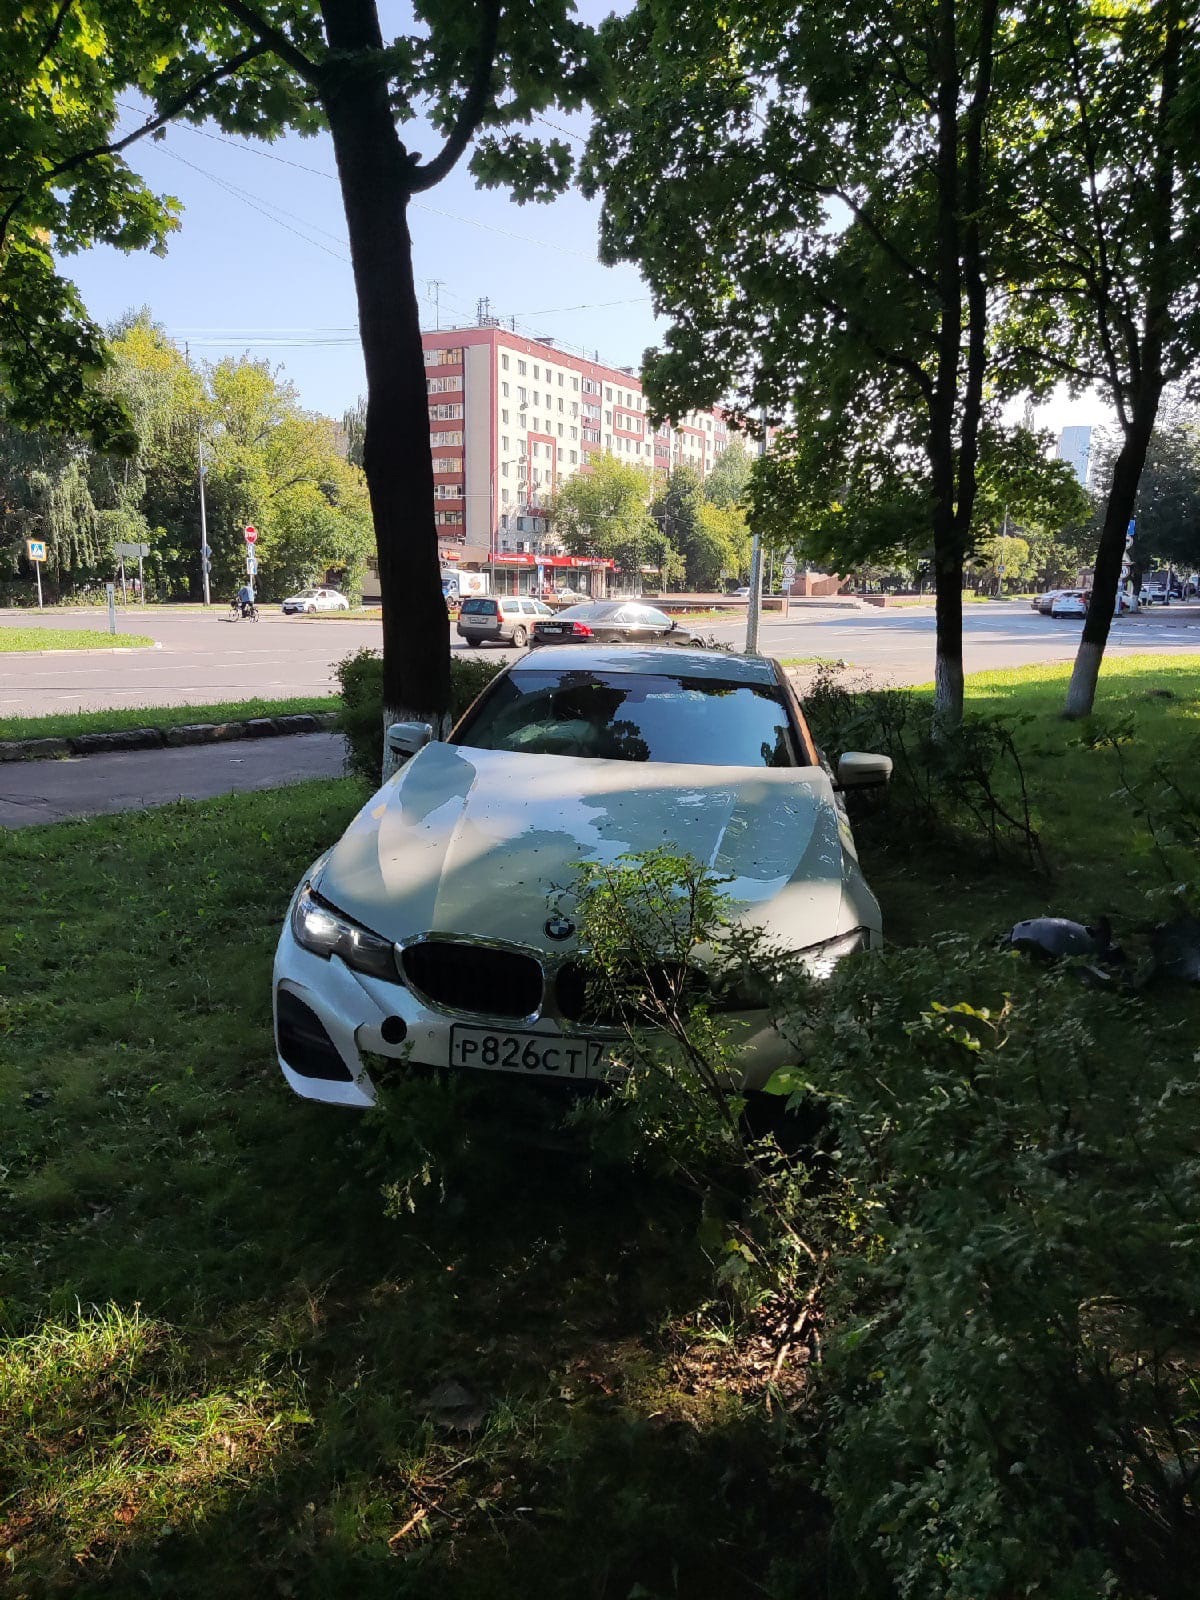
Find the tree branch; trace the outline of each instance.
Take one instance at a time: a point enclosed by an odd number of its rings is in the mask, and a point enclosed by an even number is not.
[[[268,51],[268,45],[259,42],[196,80],[164,110],[131,133],[117,140],[80,151],[56,163],[39,175],[35,185],[19,193],[0,216],[0,248],[3,244],[8,226],[15,214],[30,196],[33,187],[40,189],[52,184],[60,177],[91,160],[118,154],[131,145],[166,124],[222,79]]]
[[[827,312],[851,326],[855,334],[870,351],[888,366],[903,372],[914,380],[924,399],[931,403],[933,396],[933,384],[928,374],[915,358],[888,348],[867,332],[865,326],[846,307],[816,289],[816,297]]]
[[[41,50],[33,66],[32,71],[36,72],[53,50],[59,40],[67,16],[75,0],[61,0],[58,12],[54,20]]]
[[[320,72],[318,66],[305,55],[282,30],[273,25],[242,0],[221,0],[222,6],[252,31],[265,46],[287,65],[291,67],[307,82],[315,86],[319,82]]]
[[[479,54],[472,79],[452,130],[439,154],[430,161],[413,167],[408,182],[409,193],[418,193],[435,186],[452,170],[477,128],[486,105],[496,53],[502,0],[485,0]]]

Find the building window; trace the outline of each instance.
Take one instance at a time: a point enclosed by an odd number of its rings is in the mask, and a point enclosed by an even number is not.
[[[557,426],[558,436],[561,439],[564,435],[564,424],[560,422]]]
[[[442,349],[428,349],[424,351],[424,366],[429,367],[462,363],[464,353],[462,347],[453,347]]]
[[[431,420],[461,420],[463,416],[463,405],[459,404],[440,404],[430,408]]]
[[[503,424],[508,424],[509,420],[509,409],[502,409],[501,416]]]
[[[571,465],[576,465],[578,462],[578,451],[572,450],[569,457]]]
[[[572,440],[578,440],[578,430],[576,427],[572,426],[570,430],[570,436]]]
[[[523,406],[527,404],[528,400],[527,389],[522,386],[518,386],[518,403]]]
[[[463,435],[461,431],[440,431],[430,434],[430,442],[432,450],[454,446],[461,446],[463,442]]]
[[[527,371],[527,366],[524,360],[519,359],[517,365],[517,370],[519,375],[525,375]]]
[[[613,396],[611,387],[606,386],[604,392],[605,399],[611,402]]]
[[[505,399],[509,397],[510,391],[509,383],[505,380],[502,384],[502,395]]]
[[[448,391],[460,391],[462,386],[461,378],[457,376],[449,377],[435,377],[427,379],[427,392],[432,393],[440,393]]]
[[[511,498],[510,491],[507,487],[503,487],[501,492],[502,500],[502,504],[509,504]]]
[[[558,407],[558,411],[561,413],[565,411],[565,403],[563,398],[560,396],[557,403]]]
[[[501,472],[502,476],[507,477],[509,474],[509,464],[506,460],[501,463]]]
[[[510,357],[506,354],[502,354],[501,361],[502,369],[508,371],[510,367]]]
[[[462,510],[437,510],[435,514],[435,523],[440,526],[459,527],[463,526],[464,516]]]
[[[606,426],[612,426],[613,414],[611,410],[606,410],[604,413],[604,421]]]
[[[540,378],[540,372],[538,364],[534,363],[532,375],[535,380]]]
[[[507,454],[509,452],[510,446],[509,438],[506,436],[502,436],[501,443],[502,450]]]
[[[572,376],[572,387],[574,391],[579,392],[580,384],[578,377]]]
[[[440,483],[434,485],[434,498],[440,500],[457,500],[463,498],[463,482],[455,483]]]
[[[440,458],[434,457],[432,463],[434,473],[452,473],[461,470],[462,464],[457,458],[449,457]]]

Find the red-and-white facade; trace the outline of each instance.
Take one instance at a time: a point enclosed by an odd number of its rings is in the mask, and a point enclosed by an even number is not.
[[[568,579],[577,560],[563,556],[547,525],[546,512],[556,489],[603,452],[663,475],[684,462],[706,476],[728,444],[728,428],[721,410],[690,414],[672,426],[651,428],[640,382],[631,369],[616,368],[569,353],[550,342],[487,325],[424,333],[423,340],[439,546],[445,565],[552,566],[557,580]]]

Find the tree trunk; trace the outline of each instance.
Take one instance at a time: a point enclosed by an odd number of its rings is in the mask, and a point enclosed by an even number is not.
[[[1137,490],[1147,453],[1159,398],[1157,393],[1139,396],[1125,439],[1116,460],[1099,543],[1088,610],[1065,701],[1064,716],[1076,719],[1092,713],[1100,668],[1116,604],[1129,520],[1133,515]]]
[[[962,604],[963,564],[961,555],[951,550],[935,557],[936,630],[934,732],[953,730],[961,724],[964,699],[964,677],[962,643]]]
[[[367,400],[363,460],[375,526],[383,620],[383,722],[417,720],[432,723],[437,738],[446,732],[450,704],[449,622],[440,582],[426,380],[407,211],[412,163],[395,129],[385,79],[379,70],[339,71],[336,59],[325,70],[321,96],[333,139],[348,229],[367,382]],[[321,10],[331,51],[369,52],[383,49],[375,0],[322,0]],[[385,742],[384,777],[395,768]]]

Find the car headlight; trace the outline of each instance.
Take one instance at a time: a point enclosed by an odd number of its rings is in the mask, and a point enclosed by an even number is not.
[[[796,953],[810,975],[817,980],[824,980],[830,977],[836,964],[845,957],[869,947],[870,934],[866,928],[860,927],[849,932],[802,949]]]
[[[297,897],[291,914],[291,929],[297,943],[310,952],[327,959],[336,953],[350,968],[368,975],[396,982],[401,981],[393,943],[371,932],[324,901],[306,884]]]

